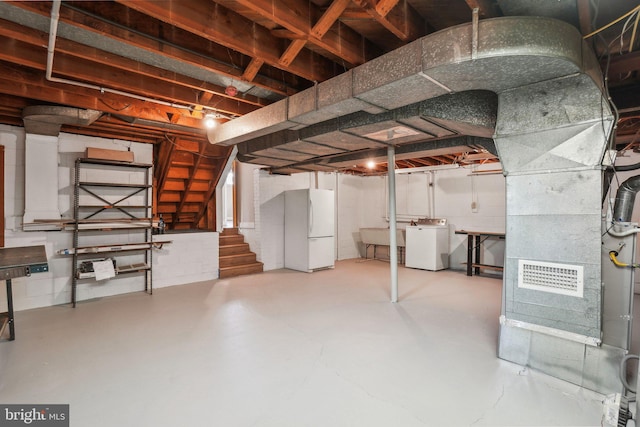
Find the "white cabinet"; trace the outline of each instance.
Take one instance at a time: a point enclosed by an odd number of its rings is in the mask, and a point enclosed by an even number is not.
[[[409,267],[436,271],[437,270],[445,269],[449,267],[449,233],[448,226],[444,225],[419,225],[406,227],[406,245],[405,266]]]

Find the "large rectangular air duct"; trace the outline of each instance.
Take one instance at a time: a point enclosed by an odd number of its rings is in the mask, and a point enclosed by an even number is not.
[[[506,245],[499,356],[601,392],[618,391],[617,365],[626,350],[611,344],[603,336],[601,228],[602,159],[614,121],[602,88],[601,73],[597,60],[575,27],[561,21],[536,17],[506,17],[460,25],[431,34],[289,99],[289,104],[274,106],[268,113],[256,112],[224,124],[219,134],[209,134],[211,143],[232,144],[243,142],[246,155],[251,155],[253,145],[263,147],[260,137],[293,128],[303,141],[326,144],[345,134],[349,136],[338,149],[355,152],[352,142],[364,139],[379,143],[371,137],[400,125],[425,134],[430,131],[415,124],[441,127],[449,132],[485,136],[486,127],[496,116],[496,108],[467,108],[470,102],[456,103],[473,92],[488,100],[485,90],[497,94],[497,116],[494,140],[505,172],[507,188]],[[352,119],[366,116],[366,126],[353,127]],[[476,124],[460,112],[470,112],[480,120]],[[451,108],[427,108],[443,101]],[[428,136],[422,141],[412,139],[408,144],[424,144]],[[393,138],[380,143],[395,145]]]

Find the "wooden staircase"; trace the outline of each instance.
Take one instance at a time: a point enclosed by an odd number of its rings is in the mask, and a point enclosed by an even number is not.
[[[215,230],[215,188],[220,178],[225,164],[230,155],[232,147],[212,145],[206,142],[197,142],[176,138],[175,141],[164,140],[157,149],[157,157],[155,172],[157,207],[157,214],[162,214],[168,230],[206,229]]]
[[[256,254],[250,251],[249,244],[244,242],[244,236],[239,233],[237,228],[224,228],[219,237],[219,277],[224,278],[250,274],[259,273],[263,271],[263,263],[256,260]]]

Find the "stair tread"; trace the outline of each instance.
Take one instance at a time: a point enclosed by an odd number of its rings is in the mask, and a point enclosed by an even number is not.
[[[255,262],[255,263],[236,266],[230,267],[221,267],[219,270],[219,278],[227,278],[240,276],[245,275],[263,273],[263,262]]]
[[[219,238],[220,241],[231,240],[229,241],[237,240],[241,239],[244,240],[244,236],[239,234],[234,234],[236,235],[220,235]]]
[[[245,256],[255,255],[256,254],[250,251],[248,251],[246,252],[238,253],[226,255],[220,255],[219,257],[220,259],[225,258],[233,258]]]
[[[228,270],[239,269],[252,266],[263,266],[263,263],[258,261],[251,263],[233,266],[225,267],[220,267],[220,270]]]
[[[243,266],[255,264],[257,260],[255,253],[248,251],[239,254],[235,254],[223,256],[219,256],[219,267],[222,268],[233,266]]]

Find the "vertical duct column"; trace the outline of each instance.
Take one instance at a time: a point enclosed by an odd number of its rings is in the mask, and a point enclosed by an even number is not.
[[[58,137],[54,136],[26,133],[25,146],[25,210],[22,224],[29,224],[37,220],[60,220],[61,216],[59,211],[58,198]]]
[[[606,102],[590,76],[582,74],[534,84],[506,91],[499,95],[499,111],[495,140],[506,177],[506,242],[503,299],[499,352],[501,358],[532,367],[563,379],[601,392],[615,389],[617,381],[615,372],[616,358],[599,348],[602,338],[601,216],[602,160],[612,126],[612,117]]]

